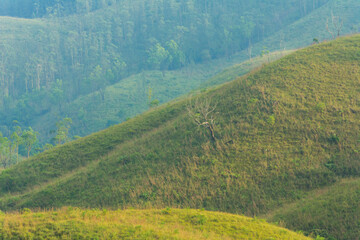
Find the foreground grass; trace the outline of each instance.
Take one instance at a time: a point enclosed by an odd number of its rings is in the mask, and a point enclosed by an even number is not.
[[[116,211],[98,210],[84,210],[76,208],[64,208],[58,211],[42,212],[32,212],[26,209],[19,213],[0,214],[0,239],[118,239],[228,239],[274,239],[301,240],[310,239],[301,235],[276,226],[271,225],[262,220],[249,218],[235,215],[197,210],[179,210],[175,209],[153,210],[120,210]]]
[[[313,192],[306,198],[276,211],[265,217],[274,222],[282,222],[285,227],[295,230],[301,230],[310,235],[320,235],[330,240],[341,239],[359,239],[360,235],[360,179],[346,179],[332,186],[319,191],[319,190]]]

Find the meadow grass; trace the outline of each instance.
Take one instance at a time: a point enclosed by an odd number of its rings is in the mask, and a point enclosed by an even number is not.
[[[56,211],[40,211],[32,212],[28,209],[24,209],[18,213],[0,214],[0,239],[119,239],[218,239],[273,239],[300,240],[311,239],[304,236],[276,226],[267,223],[263,220],[222,213],[188,209],[182,210],[169,208],[160,210],[125,210],[109,211],[105,209],[99,210],[93,209],[63,208]]]

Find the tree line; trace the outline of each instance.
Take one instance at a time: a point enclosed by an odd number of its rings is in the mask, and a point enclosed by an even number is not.
[[[117,0],[68,0],[64,1],[60,0],[35,0],[31,1],[25,0],[2,0],[0,3],[0,16],[8,16],[26,18],[37,18],[49,16],[66,16],[78,13],[89,12],[100,9],[113,4],[117,2]]]
[[[17,121],[14,121],[11,129],[6,136],[0,131],[0,163],[2,168],[6,168],[17,163],[26,157],[27,159],[32,155],[36,154],[43,151],[51,149],[55,145],[60,145],[69,141],[72,139],[69,135],[69,130],[73,121],[69,118],[64,118],[56,123],[56,130],[52,132],[55,134],[51,141],[54,143],[48,143],[41,145],[38,140],[38,132],[34,131],[31,127],[24,128],[23,130]]]

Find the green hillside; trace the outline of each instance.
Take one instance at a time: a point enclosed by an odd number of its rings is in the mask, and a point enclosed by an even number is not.
[[[308,234],[319,235],[327,238],[325,239],[358,239],[360,235],[360,179],[346,179],[330,187],[312,192],[310,193],[308,197],[283,208],[281,208],[273,213],[267,215],[267,219],[271,219],[272,221],[281,222],[286,226],[295,230],[301,230]]]
[[[93,207],[181,207],[200,208],[252,215],[265,213],[282,205],[305,197],[308,191],[334,183],[340,178],[360,175],[359,151],[360,147],[360,64],[360,36],[356,35],[300,50],[266,66],[251,74],[192,98],[173,102],[100,132],[45,152],[0,173],[0,208],[4,210],[36,207],[47,208],[66,206]],[[196,125],[189,113],[189,109],[195,118],[201,117],[203,111],[209,118],[197,119],[202,122],[214,120],[212,128]],[[349,235],[357,229],[348,229]]]
[[[195,210],[179,210],[175,209],[153,210],[119,210],[115,211],[99,210],[85,210],[74,208],[65,208],[58,211],[44,212],[37,212],[33,213],[25,210],[21,213],[4,214],[0,214],[0,239],[106,239],[182,239],[186,240],[191,239],[197,240],[202,239],[222,239],[226,240],[235,239],[255,239],[300,240],[310,239],[282,228],[271,225],[262,220],[249,218],[228,214]]]

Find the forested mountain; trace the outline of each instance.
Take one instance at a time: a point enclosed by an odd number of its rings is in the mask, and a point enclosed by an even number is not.
[[[281,5],[274,3],[263,4],[261,0],[249,2],[245,1],[209,1],[206,5],[200,4],[204,1],[122,1],[117,4],[105,10],[94,13],[63,18],[47,18],[26,23],[17,19],[2,19],[2,32],[11,34],[2,36],[2,52],[7,54],[3,57],[2,66],[6,69],[3,77],[8,81],[4,83],[4,96],[17,97],[23,94],[44,88],[50,88],[52,83],[58,79],[63,79],[68,98],[81,94],[100,89],[102,84],[108,84],[121,78],[127,72],[137,72],[143,69],[175,69],[192,62],[199,62],[224,56],[229,56],[233,53],[246,48],[250,42],[257,42],[274,32],[304,15],[302,6],[294,5],[294,1],[286,1]],[[11,60],[16,60],[17,68],[12,69]],[[18,59],[20,51],[24,59]],[[15,72],[7,69],[19,70]]]
[[[118,0],[52,0],[0,0],[0,16],[9,16],[23,18],[37,18],[41,17],[54,16],[61,17],[70,15],[74,14],[85,13],[89,12],[106,7],[107,6],[115,4]]]
[[[2,1],[2,14],[20,17],[30,17],[34,19],[24,19],[5,17],[0,17],[0,70],[0,120],[2,126],[9,126],[13,120],[17,120],[25,126],[33,125],[37,118],[56,108],[59,116],[67,115],[64,107],[70,102],[82,95],[97,92],[100,96],[99,101],[104,98],[104,87],[118,82],[125,77],[146,70],[173,70],[197,63],[203,63],[213,59],[228,58],[237,52],[248,48],[271,34],[301,18],[328,2],[327,0],[319,1],[308,0],[274,1],[269,2],[237,0],[215,1],[185,0],[181,1],[149,0],[138,1],[122,0],[117,1]],[[152,87],[145,84],[144,88]]]
[[[269,50],[280,49],[292,49],[301,47],[316,43],[316,40],[320,41],[327,41],[332,39],[337,36],[337,31],[340,30],[340,34],[352,34],[360,32],[360,21],[358,13],[360,12],[360,2],[356,0],[342,0],[340,1],[329,1],[321,7],[307,15],[299,20],[275,33],[258,44],[254,45],[253,50],[255,52],[261,52],[264,46],[269,46]]]
[[[205,209],[243,214],[252,216],[281,210],[284,204],[293,203],[297,206],[291,211],[284,209],[270,219],[286,221],[287,226],[297,230],[304,230],[309,234],[318,234],[329,239],[356,239],[360,230],[359,221],[358,180],[351,181],[347,184],[336,185],[327,192],[324,187],[328,187],[342,179],[353,178],[358,179],[360,175],[360,81],[360,34],[302,49],[234,81],[193,96],[166,104],[118,125],[72,142],[54,148],[0,172],[0,209],[6,211],[27,208],[50,208],[66,206],[80,207],[125,208],[129,207],[148,208],[176,207]],[[312,196],[314,190],[319,194],[306,204],[302,202]],[[328,216],[329,206],[324,201],[331,204],[334,216]],[[306,214],[306,222],[302,221],[302,213]],[[314,206],[319,212],[312,211]]]

